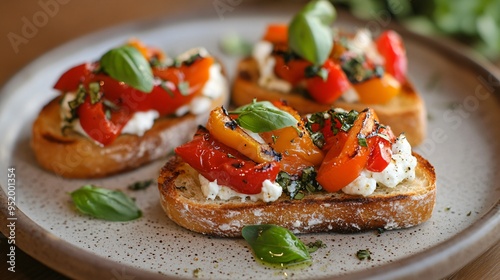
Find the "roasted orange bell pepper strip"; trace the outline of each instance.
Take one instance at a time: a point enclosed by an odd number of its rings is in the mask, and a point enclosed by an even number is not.
[[[401,86],[400,82],[395,79],[390,73],[386,73],[380,78],[374,78],[364,81],[360,83],[353,84],[354,88],[358,94],[360,103],[368,104],[383,104],[388,102],[394,97],[401,91]]]
[[[301,170],[307,167],[320,165],[324,157],[323,152],[315,145],[310,137],[308,137],[307,132],[304,127],[304,124],[300,116],[296,111],[289,107],[275,101],[274,105],[280,109],[288,112],[298,120],[298,127],[287,127],[268,132],[260,133],[260,135],[276,152],[281,153],[282,157],[280,162],[281,170],[291,174],[299,174]]]
[[[135,48],[149,61],[154,57],[161,61],[165,59],[165,54],[160,50],[156,48],[146,46],[143,42],[137,39],[133,38],[129,40],[127,44]]]
[[[275,44],[286,44],[288,41],[288,25],[286,24],[269,24],[267,28],[265,35],[264,34],[263,40],[265,40]]]
[[[211,111],[206,127],[214,138],[227,146],[237,150],[241,153],[257,163],[269,162],[279,160],[280,156],[268,145],[264,143],[260,143],[243,130],[228,114],[221,106]]]
[[[366,139],[373,131],[375,127],[375,113],[372,109],[368,109],[360,113],[358,117],[349,131],[342,148],[333,148],[329,150],[322,163],[318,171],[316,179],[326,191],[333,192],[338,191],[356,179],[367,164],[370,154],[370,150],[368,145],[364,146],[360,144],[360,138]]]

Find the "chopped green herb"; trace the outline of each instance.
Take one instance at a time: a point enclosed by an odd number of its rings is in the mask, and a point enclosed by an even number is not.
[[[161,61],[157,55],[154,55],[154,57],[153,55],[149,61],[150,66],[153,68],[162,68],[167,66]]]
[[[347,77],[351,83],[359,83],[370,79],[376,77],[382,77],[385,71],[383,67],[378,65],[374,66],[370,66],[366,61],[365,56],[361,55],[350,57],[342,57],[341,69],[345,72]]]
[[[340,125],[340,130],[347,132],[353,125],[359,114],[357,111],[353,110],[349,111],[336,111],[331,109],[325,112],[321,112],[310,115],[307,119],[305,126],[312,138],[313,142],[317,147],[321,148],[325,145],[325,140],[324,136],[321,131],[325,128],[326,121],[330,120],[331,125],[330,128],[334,135],[335,135],[339,132],[338,125]]]
[[[138,181],[128,186],[128,189],[133,190],[142,190],[147,188],[152,184],[154,180],[146,180],[144,181]]]
[[[298,60],[302,59],[301,57],[292,51],[290,50],[282,51],[284,50],[273,50],[273,54],[279,55],[283,57],[285,64],[287,64],[291,62],[293,60]]]
[[[95,104],[101,100],[102,94],[100,91],[100,87],[99,83],[95,82],[91,82],[93,83],[89,83],[88,88],[89,86],[89,92],[90,100],[91,104]]]
[[[337,120],[340,122],[341,126],[341,130],[345,132],[349,131],[349,130],[353,125],[359,114],[356,110],[352,110],[348,112],[337,112],[330,110],[329,112],[331,115],[332,120]],[[335,125],[335,121],[332,121],[332,130],[336,135],[337,131]]]
[[[301,175],[291,175],[283,171],[279,172],[276,181],[283,189],[284,193],[285,193],[292,199],[300,200],[304,197],[306,193],[313,193],[318,192],[322,190],[322,188],[316,180],[316,171],[313,166],[304,168]]]
[[[307,78],[311,78],[317,76],[321,78],[322,78],[323,81],[326,81],[328,76],[328,70],[327,70],[321,66],[315,65],[311,65],[305,68],[305,75]]]
[[[470,210],[467,214],[467,216],[470,216],[472,212]]]
[[[235,156],[229,153],[227,154],[228,158],[237,158]]]
[[[182,61],[180,61],[180,60],[176,58],[177,59],[173,59],[172,64],[172,66],[177,68],[181,66],[182,65]]]
[[[103,102],[104,106],[114,111],[116,111],[120,109],[120,106],[117,105],[111,101],[107,99],[103,99]]]
[[[366,260],[371,260],[371,252],[367,249],[365,250],[358,250],[356,254],[356,255],[359,260],[363,260],[368,259]]]
[[[312,253],[316,251],[320,248],[326,248],[327,246],[321,240],[317,240],[314,242],[310,242],[305,245],[308,247],[309,253]]]
[[[80,85],[77,92],[75,99],[71,100],[73,101],[68,102],[68,104],[71,110],[74,110],[84,103],[86,94],[86,91],[83,85]]]
[[[167,81],[163,81],[163,79],[160,83],[160,87],[167,92],[170,96],[171,97],[173,98],[174,96],[174,94],[171,88],[167,85]],[[170,83],[169,81],[168,83]]]
[[[293,197],[293,199],[298,200],[300,200],[304,198],[305,196],[304,192],[302,191],[300,191],[296,193]]]
[[[368,147],[367,141],[365,137],[362,134],[358,134],[358,144],[363,147]]]
[[[190,86],[189,87],[189,82],[185,81],[184,82],[180,82],[177,86],[180,93],[184,96],[186,96],[190,94],[189,90]]]
[[[446,206],[445,211],[450,211],[451,209],[451,207],[447,207]]]
[[[383,228],[377,228],[377,233],[380,234],[384,233],[385,231],[385,229]]]
[[[197,61],[203,58],[200,53],[198,53],[191,55],[185,62],[184,60],[184,65],[189,66],[193,64]]]
[[[321,131],[325,124],[325,114],[323,113],[315,113],[307,117],[307,120],[305,124],[306,129],[309,133],[313,142],[317,147],[321,148],[323,147],[325,143],[325,139],[323,134]],[[313,125],[315,125],[316,123],[319,127],[320,128],[316,131],[313,130]]]

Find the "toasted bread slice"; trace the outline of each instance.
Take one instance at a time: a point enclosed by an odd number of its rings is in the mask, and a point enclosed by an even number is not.
[[[404,132],[411,145],[417,145],[423,142],[426,135],[427,123],[427,114],[423,101],[412,85],[408,82],[402,85],[402,89],[400,93],[388,103],[369,105],[361,103],[350,103],[342,101],[338,101],[331,105],[321,104],[306,96],[298,93],[285,93],[277,91],[269,90],[258,85],[259,73],[259,69],[256,60],[252,58],[246,58],[239,62],[236,76],[234,81],[231,99],[234,106],[240,106],[251,103],[253,99],[275,101],[284,100],[290,106],[297,110],[300,114],[304,114],[323,111],[327,110],[332,107],[342,108],[348,110],[354,109],[360,111],[367,107],[373,108],[376,112],[380,120],[380,122],[390,126],[396,135],[398,135]]]
[[[197,172],[177,156],[172,157],[162,169],[158,181],[158,185],[161,198],[161,204],[169,218],[179,225],[193,231],[209,235],[227,237],[236,237],[241,236],[242,226],[253,224],[272,224],[288,228],[296,233],[327,232],[357,232],[381,228],[386,229],[394,229],[411,227],[422,223],[430,218],[434,207],[436,195],[436,179],[433,166],[421,156],[414,154],[417,159],[416,178],[412,181],[405,181],[393,189],[382,187],[378,187],[374,193],[367,197],[348,195],[341,192],[331,193],[324,192],[306,195],[302,200],[290,200],[284,194],[276,201],[267,203],[260,201],[243,201],[239,198],[226,201],[218,200],[209,200],[204,197],[201,190]]]
[[[163,117],[156,120],[152,128],[145,132],[143,136],[124,134],[120,135],[112,144],[102,147],[96,144],[91,140],[71,130],[61,131],[60,102],[60,96],[50,102],[42,109],[34,123],[32,129],[31,145],[37,160],[43,168],[64,177],[71,178],[93,178],[102,177],[136,168],[154,160],[167,156],[174,148],[191,139],[199,124],[206,122],[209,113],[198,115],[187,114],[181,117]],[[212,102],[213,108],[227,103],[227,96],[222,95]]]

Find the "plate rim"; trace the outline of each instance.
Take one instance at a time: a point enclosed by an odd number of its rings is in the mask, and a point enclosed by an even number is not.
[[[468,263],[484,252],[492,245],[500,240],[500,199],[476,221],[468,227],[447,240],[416,254],[408,256],[394,262],[378,266],[370,269],[332,277],[321,277],[317,279],[397,279],[410,276],[415,277],[444,277]],[[16,245],[38,261],[63,274],[72,278],[93,277],[116,277],[116,268],[121,271],[126,271],[127,275],[151,279],[179,279],[183,277],[168,276],[117,262],[81,249],[65,240],[56,236],[36,223],[27,216],[20,209],[16,209]],[[52,56],[60,50],[73,49],[84,41],[95,41],[110,34],[116,37],[130,32],[130,29],[147,30],[158,25],[169,26],[174,22],[181,23],[200,21],[209,18],[207,12],[184,12],[164,20],[157,17],[150,19],[133,21],[99,30],[83,36],[78,37],[60,45],[40,55],[36,59],[24,66],[7,80],[0,92],[4,92],[17,83],[16,81],[32,68],[48,57]],[[479,75],[491,76],[500,82],[500,71],[493,64],[478,56],[465,46],[442,38],[434,38],[415,33],[391,22],[388,27],[400,32],[403,36],[417,43],[427,44],[430,48],[442,54],[448,59],[458,59],[464,61],[471,70]],[[2,219],[7,220],[7,195],[2,187],[0,194],[0,215]],[[344,11],[340,11],[339,18],[349,17],[349,21],[360,23],[368,22],[358,19]],[[247,8],[243,15],[251,17],[256,10],[262,14],[262,10]],[[11,97],[8,93],[0,94],[0,106]],[[63,258],[67,260],[66,265],[62,267],[56,261]],[[27,246],[28,243],[43,244],[39,247]],[[272,14],[277,12],[269,9],[265,14]],[[1,227],[2,233],[7,236],[6,228]],[[493,92],[498,100],[500,93]],[[81,266],[82,261],[90,266]],[[196,16],[195,21],[189,16]],[[454,258],[447,258],[453,253]]]

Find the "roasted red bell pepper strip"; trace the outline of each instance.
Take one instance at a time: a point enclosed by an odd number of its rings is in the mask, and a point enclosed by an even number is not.
[[[367,140],[368,145],[370,149],[370,155],[366,167],[367,170],[375,172],[381,172],[388,166],[392,159],[392,145],[395,141],[395,136],[390,128],[378,125],[379,126],[375,129],[376,133],[373,137],[369,137]]]
[[[306,79],[306,87],[311,97],[319,103],[324,104],[331,104],[337,100],[344,92],[351,88],[351,84],[343,71],[339,65],[335,63],[330,59],[327,59],[322,68],[328,73],[325,81],[322,77],[317,76]]]
[[[130,118],[131,114],[123,109],[115,112],[111,112],[111,118],[107,119],[103,103],[100,101],[92,105],[88,96],[86,99],[78,108],[78,113],[81,125],[85,132],[93,139],[103,145],[108,145],[114,141]]]
[[[277,161],[266,162],[258,164],[252,161],[234,149],[223,144],[217,140],[204,128],[200,127],[194,137],[193,140],[176,148],[175,151],[182,159],[206,178],[211,181],[217,180],[217,184],[227,186],[240,193],[247,194],[257,194],[261,192],[262,188],[262,182],[267,179],[274,181],[281,168]]]
[[[385,67],[386,71],[396,78],[400,83],[404,83],[406,80],[407,65],[407,61],[406,50],[402,39],[399,34],[391,30],[389,30],[384,32],[377,38],[376,43],[377,49],[380,54],[385,58]]]

